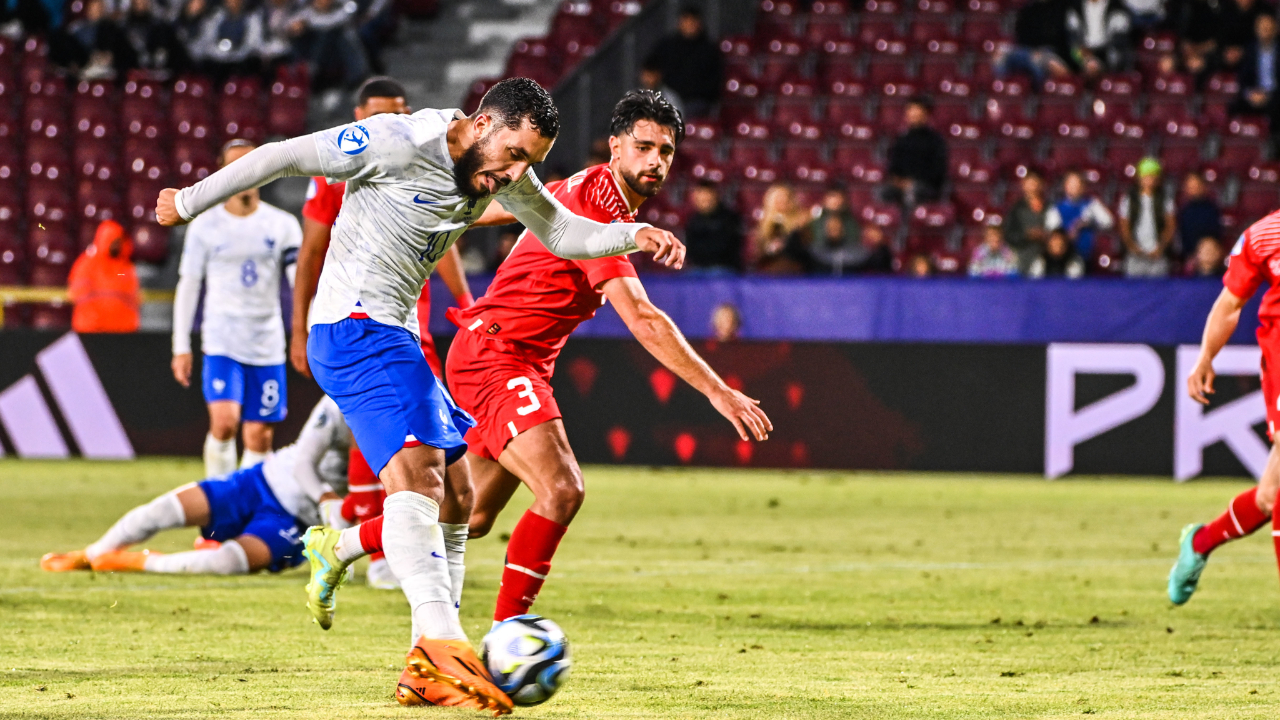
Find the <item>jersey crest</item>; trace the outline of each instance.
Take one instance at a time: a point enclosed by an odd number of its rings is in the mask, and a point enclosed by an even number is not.
[[[344,129],[338,136],[337,143],[340,151],[349,156],[359,155],[367,149],[369,142],[369,135],[367,129],[359,124],[354,124]]]

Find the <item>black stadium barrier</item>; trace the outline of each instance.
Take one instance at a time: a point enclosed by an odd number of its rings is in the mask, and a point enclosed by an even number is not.
[[[634,340],[572,339],[559,360],[553,383],[573,447],[582,463],[746,467],[881,469],[977,472],[1128,474],[1175,476],[1258,474],[1266,453],[1256,347],[1231,345],[1223,354],[1215,404],[1206,411],[1185,398],[1183,380],[1196,349],[1139,345],[971,345],[956,344],[698,343],[698,349],[731,385],[760,400],[776,426],[769,442],[743,443],[703,397],[656,362]],[[111,439],[94,435],[117,420],[132,454],[199,455],[208,422],[199,384],[199,361],[189,390],[171,378],[169,336],[157,334],[80,336],[18,331],[5,333],[0,344],[0,445],[7,456],[63,454],[113,458]],[[289,370],[289,418],[277,431],[277,447],[291,441],[321,393],[314,382]],[[108,403],[95,411],[91,389],[68,394],[66,387],[89,387],[75,373],[95,372]],[[61,438],[43,437],[31,416],[49,415]],[[77,346],[90,361],[75,371]],[[450,338],[439,337],[442,354]]]

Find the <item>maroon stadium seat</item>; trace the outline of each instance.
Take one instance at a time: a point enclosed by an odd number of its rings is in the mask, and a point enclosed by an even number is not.
[[[509,77],[522,76],[531,78],[544,87],[552,87],[559,74],[559,63],[549,45],[540,38],[527,38],[516,42],[508,59],[505,74]]]
[[[755,123],[760,121],[761,92],[759,86],[753,82],[732,77],[726,81],[721,101],[720,116],[723,126],[727,130],[731,130],[741,123]]]
[[[897,18],[891,15],[863,15],[858,25],[857,40],[867,47],[873,47],[878,39],[902,39],[902,33]]]
[[[141,222],[133,225],[130,234],[134,243],[134,257],[137,261],[158,264],[163,263],[169,252],[169,230],[153,222]]]
[[[794,80],[799,77],[802,63],[804,59],[803,52],[804,48],[799,42],[793,41],[772,40],[766,46],[764,52],[760,57],[760,63],[757,77],[762,86],[769,89],[775,89],[788,80]]]

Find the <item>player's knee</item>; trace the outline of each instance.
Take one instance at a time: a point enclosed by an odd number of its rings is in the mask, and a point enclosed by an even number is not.
[[[261,453],[270,451],[274,435],[272,426],[264,423],[246,422],[243,426],[243,441],[246,449]]]
[[[493,514],[481,512],[474,512],[470,515],[468,538],[473,539],[483,538],[488,535],[491,531],[496,518]]]
[[[548,497],[544,498],[544,503],[550,513],[550,519],[565,524],[574,517],[581,506],[585,497],[585,490],[581,477],[575,473],[567,476],[554,484]]]

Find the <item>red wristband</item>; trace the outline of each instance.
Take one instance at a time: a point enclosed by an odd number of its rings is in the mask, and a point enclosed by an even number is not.
[[[460,296],[455,296],[455,302],[460,309],[466,309],[475,303],[475,299],[470,291],[469,291]]]

